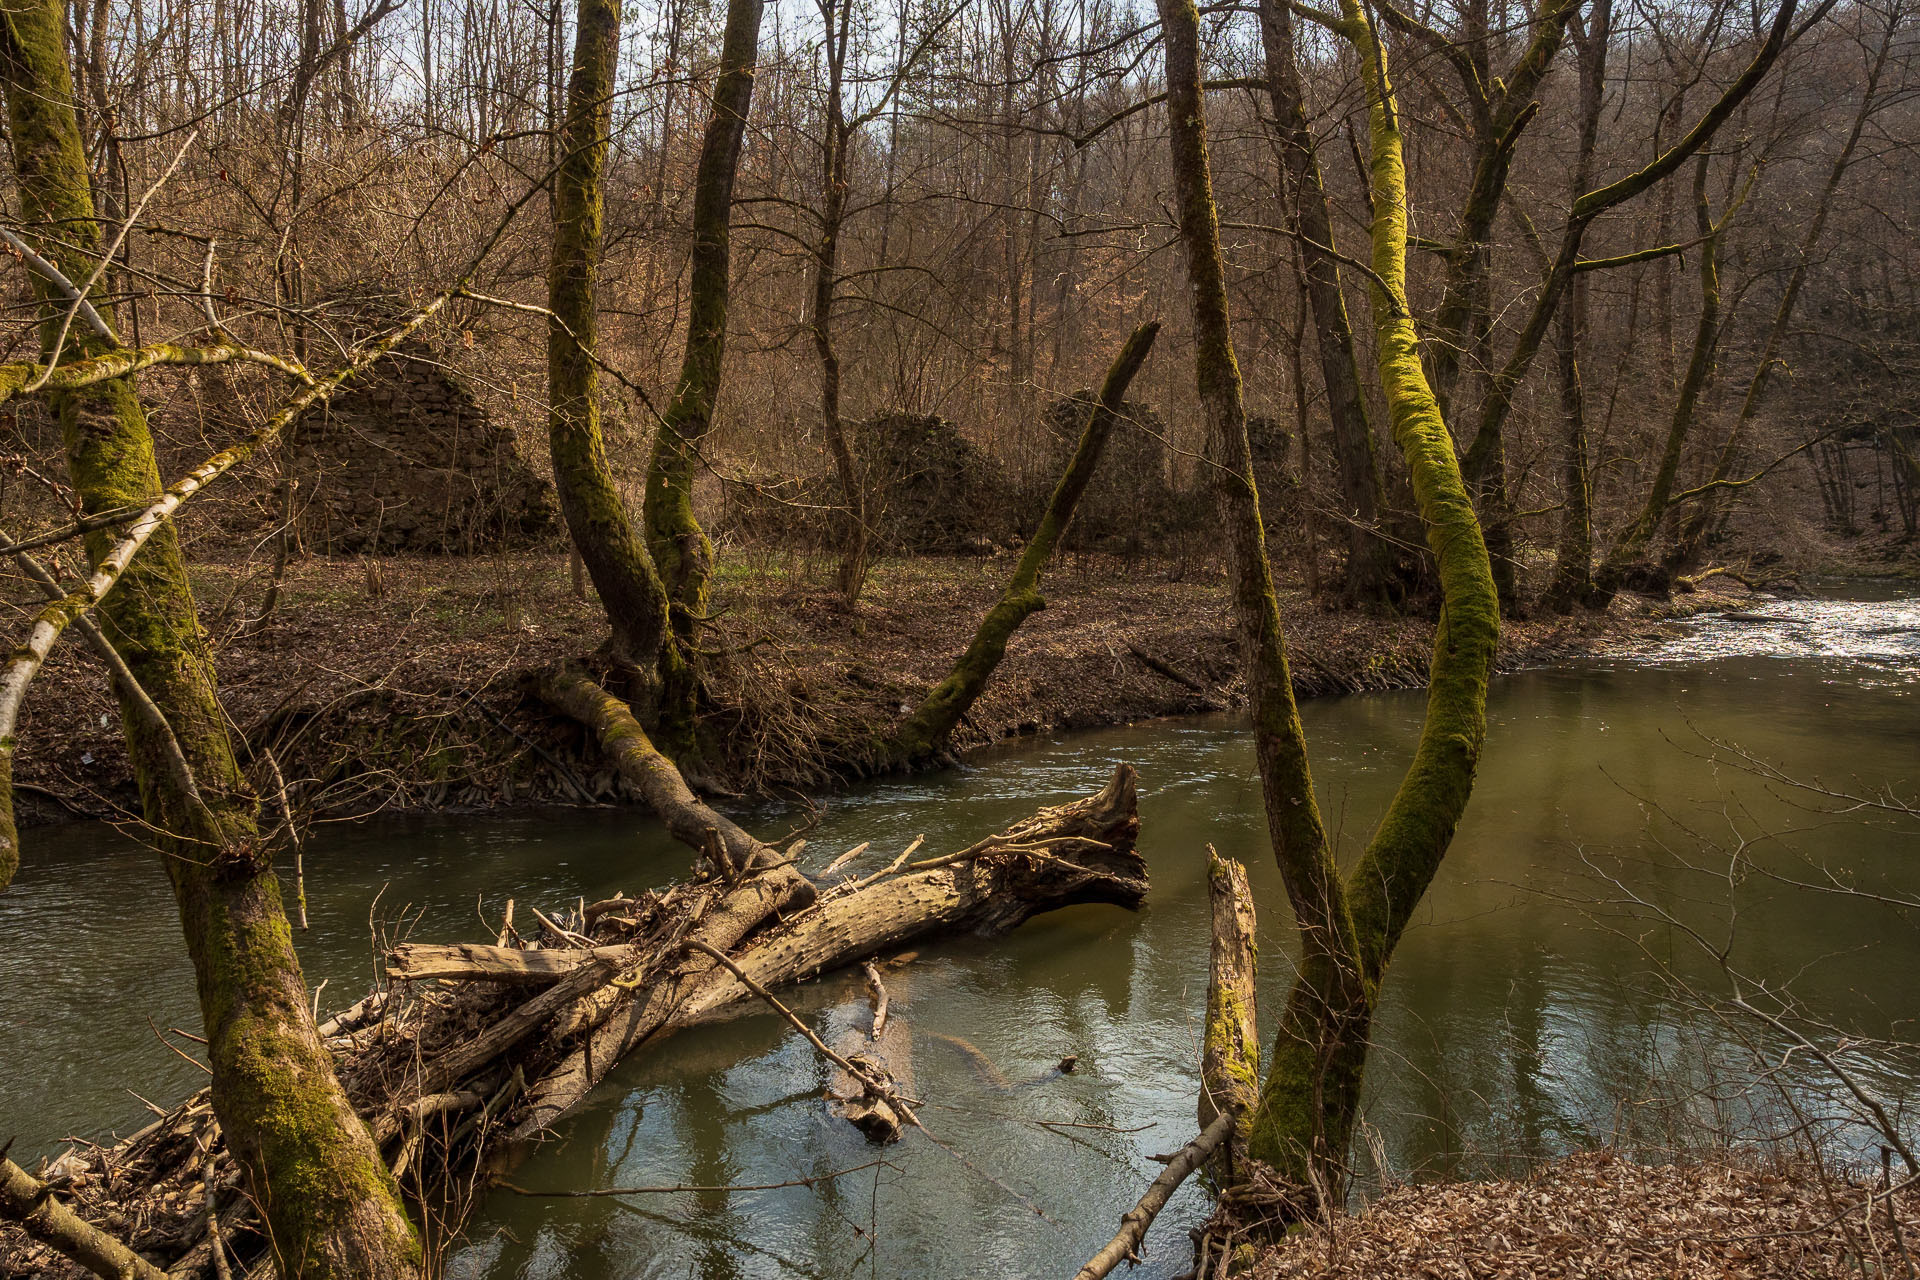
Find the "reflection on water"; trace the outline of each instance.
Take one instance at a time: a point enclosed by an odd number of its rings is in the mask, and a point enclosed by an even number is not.
[[[1766,873],[1810,880],[1827,866],[1874,893],[1920,895],[1915,827],[1822,814],[1812,800],[1713,760],[1708,738],[1730,741],[1802,778],[1917,791],[1920,605],[1826,601],[1762,605],[1782,622],[1706,621],[1688,635],[1633,659],[1524,674],[1497,683],[1482,778],[1452,854],[1392,966],[1367,1091],[1368,1139],[1396,1172],[1478,1169],[1609,1140],[1697,1139],[1703,1125],[1759,1132],[1772,1114],[1709,1084],[1751,1076],[1746,1028],[1669,998],[1663,966],[1716,996],[1725,984],[1685,931],[1729,944],[1737,968],[1780,980],[1862,1036],[1908,1035],[1920,998],[1910,925],[1898,909],[1786,888]],[[1251,752],[1235,722],[1221,719],[1156,724],[1019,745],[960,773],[868,788],[834,800],[812,846],[823,855],[871,839],[876,862],[924,832],[932,850],[956,847],[1034,807],[1091,789],[1123,758],[1142,775],[1142,845],[1155,881],[1145,910],[1073,907],[997,941],[940,941],[889,977],[896,1013],[911,1029],[923,1118],[962,1161],[916,1136],[879,1154],[819,1102],[827,1077],[812,1049],[760,1011],[683,1033],[629,1062],[513,1180],[524,1189],[779,1183],[887,1161],[810,1186],[579,1201],[493,1194],[452,1271],[472,1277],[1031,1275],[1068,1272],[1100,1243],[1158,1168],[1147,1158],[1190,1137],[1205,970],[1204,845],[1247,860],[1263,913],[1263,1001],[1275,1008],[1289,978],[1290,924],[1264,837]],[[0,1016],[13,1050],[0,1066],[0,1133],[39,1153],[67,1132],[142,1121],[130,1088],[162,1102],[199,1083],[145,1024],[193,1026],[192,993],[159,874],[145,857],[76,828],[34,838],[19,887],[0,899]],[[369,900],[387,920],[425,908],[414,937],[472,937],[505,899],[560,902],[668,880],[688,856],[626,813],[522,818],[404,820],[334,830],[308,856],[314,930],[300,942],[310,976],[345,998],[365,986],[370,964]],[[1387,800],[1419,727],[1419,693],[1315,701],[1304,708],[1328,816],[1351,853]],[[857,980],[832,976],[794,992],[794,1006],[831,1040],[868,1016]],[[1190,1188],[1150,1238],[1147,1277],[1177,1273],[1200,1193]],[[1848,1060],[1878,1089],[1906,1098],[1908,1066],[1895,1051],[1862,1047]],[[1622,905],[1627,890],[1677,917],[1661,925]],[[1726,849],[1783,831],[1748,847],[1751,866],[1729,880]],[[1818,1078],[1804,1056],[1788,1063],[1789,1083]],[[747,819],[776,830],[786,816],[769,809]]]

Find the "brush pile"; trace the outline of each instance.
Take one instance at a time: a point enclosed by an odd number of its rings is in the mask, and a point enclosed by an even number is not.
[[[711,831],[689,879],[660,891],[542,911],[515,925],[512,905],[498,936],[487,943],[397,946],[387,957],[387,984],[320,1027],[343,1083],[409,1196],[431,1252],[453,1239],[489,1182],[510,1168],[628,1053],[773,988],[867,960],[912,940],[953,933],[1002,934],[1039,912],[1086,901],[1138,906],[1147,889],[1146,865],[1134,848],[1138,828],[1134,771],[1122,764],[1102,791],[1044,810],[961,851],[910,862],[920,842],[868,875],[848,874],[859,860],[837,857],[818,881],[800,872],[796,845],[777,860],[740,859]],[[224,1275],[226,1261],[253,1263],[270,1253],[239,1168],[227,1153],[209,1095],[203,1090],[119,1145],[75,1147],[40,1173],[41,1192],[178,1277]],[[82,1273],[10,1220],[0,1223],[0,1277]]]

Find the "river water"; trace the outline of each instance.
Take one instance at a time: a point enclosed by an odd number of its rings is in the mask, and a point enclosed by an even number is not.
[[[1920,1039],[1920,971],[1912,922],[1899,906],[1786,883],[1842,884],[1883,897],[1920,897],[1920,823],[1799,789],[1738,764],[1727,743],[1791,777],[1857,795],[1920,792],[1920,602],[1853,590],[1838,598],[1755,605],[1770,621],[1705,619],[1646,651],[1498,680],[1479,785],[1452,852],[1392,964],[1367,1085],[1362,1178],[1490,1171],[1608,1141],[1650,1154],[1765,1133],[1834,1112],[1832,1076],[1756,1023],[1716,1007],[1733,979],[1780,985],[1855,1038],[1841,1061],[1866,1087],[1895,1102],[1913,1102],[1920,1064],[1889,1040]],[[1262,1003],[1276,1008],[1288,981],[1291,926],[1266,842],[1250,746],[1236,721],[1217,717],[1026,741],[956,771],[833,797],[811,844],[822,856],[870,839],[875,863],[924,833],[930,853],[961,846],[1036,807],[1095,789],[1122,759],[1140,770],[1142,836],[1154,888],[1143,911],[1087,906],[1040,917],[1004,940],[941,940],[889,975],[895,1014],[910,1029],[921,1116],[950,1152],[916,1136],[880,1152],[824,1109],[822,1063],[786,1025],[758,1009],[678,1035],[623,1065],[560,1135],[513,1175],[521,1189],[781,1183],[886,1160],[811,1186],[572,1200],[492,1193],[448,1269],[462,1278],[1071,1275],[1160,1168],[1148,1158],[1190,1138],[1206,963],[1205,845],[1247,861],[1262,910]],[[18,885],[0,898],[0,1138],[31,1159],[71,1136],[131,1130],[148,1114],[137,1094],[166,1105],[205,1079],[155,1033],[198,1023],[168,893],[152,857],[95,826],[31,832]],[[491,933],[505,898],[556,905],[659,884],[683,872],[688,854],[629,811],[561,812],[537,816],[404,818],[322,828],[306,854],[312,925],[299,947],[326,1009],[365,991],[378,936],[452,940]],[[1422,693],[1320,699],[1303,707],[1325,813],[1351,853],[1380,813],[1418,735]],[[870,1017],[857,980],[833,976],[793,992],[793,1005],[831,1041]],[[1151,1235],[1145,1277],[1178,1273],[1201,1194],[1190,1186]],[[1820,1130],[1843,1150],[1868,1150],[1860,1131],[1837,1122]],[[763,835],[782,831],[793,815],[769,809],[742,815]]]

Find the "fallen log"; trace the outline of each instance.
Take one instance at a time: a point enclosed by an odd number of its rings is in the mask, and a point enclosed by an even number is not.
[[[1135,774],[1122,764],[1104,789],[1088,799],[1046,810],[969,849],[967,858],[864,882],[851,891],[825,894],[814,905],[762,933],[735,958],[750,979],[770,988],[855,963],[928,934],[972,932],[989,937],[1004,933],[1039,912],[1086,901],[1138,906],[1147,888],[1145,864],[1133,847],[1138,828]],[[555,1069],[531,1088],[529,1113],[513,1136],[530,1140],[578,1103],[619,1060],[653,1035],[688,1024],[751,994],[741,980],[710,965],[659,972],[643,1001],[627,1001],[621,1014],[599,1024]]]
[[[498,945],[472,944],[425,944],[401,943],[390,952],[387,960],[389,976],[405,981],[454,980],[481,980],[519,984],[544,984],[554,982],[590,962],[616,963],[630,957],[632,948],[625,946],[533,951]]]
[[[540,684],[541,696],[551,705],[589,728],[617,771],[639,791],[643,799],[676,838],[697,849],[704,847],[709,832],[717,833],[727,858],[735,868],[772,867],[784,861],[781,855],[696,798],[677,765],[657,749],[626,703],[615,698],[576,666],[565,665],[544,674]]]
[[[397,948],[390,960],[391,985],[324,1025],[342,1083],[433,1235],[430,1250],[458,1229],[478,1187],[507,1167],[600,1081],[622,1055],[786,983],[895,952],[910,941],[955,932],[1002,934],[1035,914],[1076,903],[1140,904],[1147,889],[1147,868],[1134,847],[1138,828],[1134,771],[1122,764],[1101,792],[1036,814],[954,854],[907,864],[822,892],[789,865],[735,864],[735,878],[712,874],[566,916],[560,945],[534,950],[498,944]],[[125,1245],[174,1268],[174,1280],[211,1274],[210,1228],[241,1264],[263,1253],[265,1244],[203,1092],[116,1148],[77,1148],[56,1165],[89,1173],[74,1180],[74,1209],[82,1218],[128,1224]],[[915,1117],[872,1047],[846,1057],[866,1094],[911,1128]],[[0,1222],[0,1276],[54,1274],[57,1264],[12,1225]],[[222,1207],[209,1213],[207,1187],[217,1188]]]

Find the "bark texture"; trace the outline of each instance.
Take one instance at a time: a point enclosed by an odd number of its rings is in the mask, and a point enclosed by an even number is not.
[[[1222,857],[1209,846],[1210,962],[1198,1119],[1205,1131],[1223,1111],[1232,1111],[1238,1117],[1234,1134],[1221,1146],[1222,1158],[1216,1161],[1216,1181],[1223,1186],[1234,1185],[1260,1091],[1259,1055],[1255,997],[1257,970],[1256,915],[1245,867],[1235,860]]]
[[[764,0],[729,0],[718,74],[713,90],[711,111],[695,175],[687,342],[675,394],[655,435],[646,488],[644,509],[648,544],[667,593],[674,633],[685,640],[706,613],[712,576],[712,547],[693,509],[693,484],[700,453],[710,430],[722,376],[728,322],[732,193],[752,97]]]
[[[1306,745],[1288,677],[1286,649],[1264,543],[1232,341],[1200,90],[1197,10],[1190,1],[1161,0],[1173,169],[1194,314],[1197,386],[1219,472],[1222,510],[1233,553],[1234,603],[1243,647],[1269,830],[1301,939],[1299,970],[1276,1035],[1250,1139],[1250,1152],[1305,1191],[1304,1204],[1336,1202],[1356,1111],[1377,989],[1399,937],[1442,859],[1470,791],[1485,728],[1485,698],[1498,630],[1498,603],[1488,556],[1447,429],[1426,378],[1405,295],[1407,227],[1405,160],[1398,113],[1379,38],[1357,0],[1348,0],[1338,30],[1358,53],[1370,109],[1375,340],[1382,388],[1436,562],[1444,600],[1431,663],[1427,716],[1412,764],[1352,877],[1340,875],[1317,805]]]
[[[314,1027],[278,889],[217,701],[211,660],[198,622],[177,537],[169,525],[154,532],[102,608],[103,629],[141,688],[172,724],[174,742],[163,741],[141,709],[122,697],[122,718],[146,819],[155,830],[195,969],[219,1121],[266,1215],[281,1274],[318,1280],[374,1274],[407,1277],[418,1270],[419,1249],[386,1168],[340,1087]],[[100,244],[65,52],[63,8],[48,1],[10,11],[0,29],[0,73],[5,75],[11,136],[23,210],[32,222],[63,229],[47,254],[71,280],[87,279]],[[87,513],[146,508],[162,491],[145,414],[130,380],[117,378],[49,397],[63,433],[71,481]],[[65,307],[63,294],[42,284],[43,332],[50,347]],[[182,793],[166,758],[177,742],[205,799]],[[66,338],[78,356],[98,355],[104,340],[78,329]],[[88,555],[97,562],[114,547],[112,533],[97,529],[87,540]]]
[[[77,1215],[54,1195],[53,1190],[4,1157],[0,1157],[0,1215],[19,1223],[29,1236],[56,1249],[59,1253],[107,1280],[167,1280],[166,1273]]]
[[[619,51],[620,11],[618,0],[584,0],[579,9],[573,65],[567,91],[567,112],[561,135],[562,157],[552,180],[553,233],[548,284],[549,441],[559,503],[574,545],[607,614],[616,656],[639,677],[643,688],[654,681],[667,633],[667,598],[653,561],[616,488],[609,465],[598,398],[598,279],[603,243],[603,180]]]
[[[1346,592],[1354,600],[1389,601],[1405,584],[1396,582],[1394,548],[1379,528],[1388,506],[1350,320],[1340,282],[1331,213],[1308,115],[1291,11],[1284,0],[1261,0],[1260,15],[1268,87],[1281,142],[1289,221],[1299,237],[1299,253],[1313,324],[1347,526]]]

